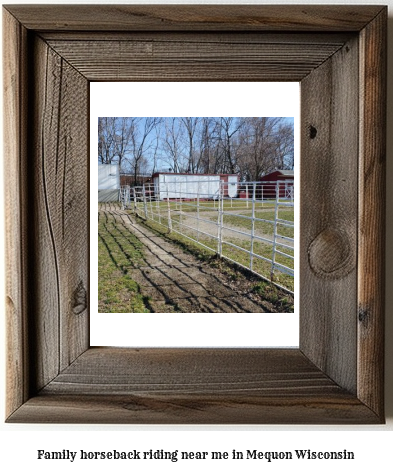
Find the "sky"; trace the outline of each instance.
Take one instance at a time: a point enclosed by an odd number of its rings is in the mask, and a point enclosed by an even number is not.
[[[234,117],[284,117],[293,121],[295,129],[295,148],[298,147],[298,137],[300,110],[300,85],[296,82],[159,82],[132,82],[91,82],[90,90],[91,144],[97,141],[97,117],[104,117],[204,117],[217,117],[221,116]],[[92,161],[97,163],[96,148],[92,153]]]
[[[156,132],[154,129],[147,137],[145,142],[143,155],[148,161],[147,167],[143,170],[148,174],[153,171],[167,171],[172,170],[170,160],[165,149],[162,145],[156,151]],[[295,117],[282,117],[283,121],[294,127]],[[141,131],[143,130],[147,117],[138,117],[140,120],[138,126]],[[159,127],[159,133],[161,138],[164,138],[165,134],[165,127],[163,123]],[[231,127],[232,131],[236,125],[236,121],[234,121]],[[127,172],[126,166],[124,164],[123,167],[122,172]],[[156,152],[156,163],[154,166],[154,160],[153,156]],[[166,117],[159,116],[165,119]]]

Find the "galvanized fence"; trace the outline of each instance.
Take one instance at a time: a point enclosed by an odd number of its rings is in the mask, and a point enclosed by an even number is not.
[[[211,180],[166,181],[132,188],[123,186],[120,193],[120,198],[123,208],[129,208],[143,218],[158,223],[171,232],[175,232],[237,264],[293,293],[294,282],[294,181],[230,183],[215,179]]]

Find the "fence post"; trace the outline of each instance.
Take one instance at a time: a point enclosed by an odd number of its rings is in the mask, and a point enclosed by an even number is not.
[[[250,257],[250,269],[252,272],[253,268],[253,262],[254,244],[255,224],[255,213],[256,193],[256,184],[254,181],[253,186],[253,191],[252,206],[252,210],[251,231],[251,236]]]
[[[121,202],[121,209],[123,210],[127,208],[130,201],[130,186],[126,185],[120,187],[119,201]]]
[[[168,219],[167,217],[168,223],[168,229],[170,233],[172,230],[171,212],[170,205],[169,194],[168,183],[166,183],[167,199],[167,207]]]
[[[218,205],[218,245],[217,252],[220,258],[221,256],[222,258],[222,243],[223,223],[223,196],[224,194],[222,188],[222,183],[223,182],[219,181]]]
[[[272,281],[274,280],[275,260],[276,251],[277,229],[278,212],[279,202],[279,198],[280,188],[279,181],[277,181],[276,186],[276,196],[275,209],[274,230],[273,242],[272,257],[271,275],[270,276]]]
[[[145,185],[143,185],[142,190],[143,196],[144,210],[145,218],[147,221],[148,217],[147,205],[146,196],[146,192]]]
[[[158,221],[160,225],[161,223],[161,210],[160,199],[156,192],[155,185],[152,186],[152,190],[154,193],[154,197],[156,204],[156,213],[158,216]]]
[[[199,223],[200,213],[199,215],[200,209],[200,182],[198,179],[197,186],[197,240],[199,243]]]
[[[183,189],[182,184],[183,184],[181,180],[180,182],[179,197],[179,229],[182,234],[182,228],[183,230],[182,223],[182,187]]]
[[[261,204],[262,209],[264,207],[264,203],[263,190],[263,183],[261,183],[261,200],[262,206]]]
[[[150,208],[151,218],[154,222],[154,216],[152,200],[152,193],[151,188],[149,183],[147,187],[148,188],[149,194],[149,200]]]
[[[134,186],[133,191],[133,195],[134,209],[135,214],[137,211],[137,202],[136,189]]]
[[[125,209],[124,202],[124,198],[123,193],[124,195],[124,187],[122,186],[120,187],[119,200],[121,204],[121,209],[123,210]]]

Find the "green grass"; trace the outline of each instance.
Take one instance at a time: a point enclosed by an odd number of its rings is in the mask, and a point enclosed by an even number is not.
[[[237,210],[243,211],[247,212],[252,210],[252,204],[250,200],[247,207],[247,202],[234,199],[225,198],[223,202],[223,207],[224,211]],[[169,201],[169,206],[171,210],[182,210],[182,212],[197,212],[197,200],[191,201],[182,201],[184,202]],[[147,202],[147,207],[150,212],[151,207],[154,212],[160,211],[161,213],[167,211],[168,207],[168,201],[153,201],[151,202]],[[213,211],[218,210],[219,202],[211,200],[207,201],[200,200],[199,205],[200,212],[207,211]],[[275,201],[256,201],[255,209],[267,209],[275,207]],[[143,202],[139,202],[138,207],[142,213],[143,212],[144,206]]]
[[[248,218],[252,216],[251,203],[249,208],[246,208],[244,203],[234,202],[234,207],[230,208],[230,202],[224,200],[224,212],[236,211],[241,215],[230,215],[228,214],[223,216],[223,225],[226,227],[240,228],[245,231],[251,233],[252,225],[252,220]],[[275,213],[274,206],[261,208],[257,205],[254,215],[258,219],[265,219],[262,221],[254,221],[254,232],[258,234],[274,235],[274,223],[265,221],[274,221],[275,217]],[[170,211],[173,212],[174,218],[179,219],[179,212],[186,213],[197,213],[196,203],[185,202],[181,203],[169,202]],[[202,217],[216,223],[218,214],[218,208],[214,206],[212,202],[200,203],[200,212],[204,213]],[[168,208],[168,203],[164,202],[160,202],[158,207],[156,203],[148,204],[148,212],[152,212],[161,216],[162,223],[167,222]],[[294,223],[294,208],[280,207],[278,213],[278,219]],[[285,224],[277,223],[277,231],[280,236],[294,238],[294,228]],[[144,215],[143,206],[138,209],[142,216]],[[211,210],[211,215],[205,215]]]
[[[144,225],[157,232],[163,234],[180,245],[184,250],[192,253],[202,260],[208,260],[214,263],[216,259],[217,240],[207,237],[200,233],[199,240],[199,244],[191,240],[184,235],[174,232],[168,233],[167,220],[162,218],[161,225],[157,222],[150,221],[144,221]],[[250,255],[246,252],[250,252],[250,240],[236,239],[232,238],[228,241],[242,248],[240,249],[224,243],[222,246],[222,255],[233,260],[244,267],[249,268],[250,262]],[[259,274],[270,280],[271,270],[271,263],[254,257],[253,260],[253,270]],[[286,274],[276,270],[273,278],[276,283],[294,292],[294,278]],[[272,255],[272,246],[258,241],[254,241],[254,253],[270,259]],[[276,262],[293,269],[294,259],[276,254]],[[285,252],[293,256],[293,251],[287,251]],[[197,238],[194,230],[192,237]]]
[[[252,221],[253,220],[234,215],[223,215],[223,225],[227,227],[237,227],[241,228],[245,231],[251,232],[252,226]],[[258,221],[254,221],[254,229],[255,233],[260,233],[273,236],[274,232],[274,224],[270,222]],[[285,209],[285,210],[280,209],[278,213],[279,219],[294,223],[294,213],[293,208],[289,210]],[[293,238],[294,234],[294,228],[278,223],[277,227],[277,231],[280,235]],[[274,221],[275,217],[275,211],[255,211],[255,217],[259,219],[264,219],[268,221]],[[244,215],[251,217],[251,211]]]
[[[148,305],[148,300],[140,294],[140,290],[138,284],[129,276],[129,271],[134,265],[143,260],[142,245],[138,239],[125,229],[122,225],[115,222],[113,216],[104,217],[101,213],[99,221],[98,248],[98,285],[99,307],[98,309],[100,313],[145,313],[150,312]]]
[[[278,308],[280,312],[287,313],[294,312],[294,306],[291,298],[282,295],[275,286],[270,284],[267,282],[261,282],[253,287],[252,291],[260,296],[267,301],[271,302],[273,304]]]
[[[245,250],[238,249],[228,244],[223,244],[222,249],[223,256],[231,259],[248,268],[250,265],[250,255],[246,252],[250,252],[250,247],[249,242],[245,242],[244,240],[230,239],[230,242]],[[253,263],[252,267],[255,272],[269,279],[271,275],[271,262],[266,261],[253,256]],[[291,276],[277,270],[275,270],[273,278],[274,282],[294,292],[294,278]],[[254,241],[253,253],[257,254],[268,259],[270,259],[272,255],[272,246],[267,244]],[[276,262],[293,269],[293,259],[279,255],[276,255]]]

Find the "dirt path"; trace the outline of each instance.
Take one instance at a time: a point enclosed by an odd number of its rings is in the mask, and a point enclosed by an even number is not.
[[[118,206],[105,204],[101,206],[99,212],[104,214],[107,219],[113,219],[117,226],[126,236],[128,231],[133,233],[143,245],[143,261],[132,264],[128,272],[132,278],[137,282],[143,295],[149,297],[150,311],[161,313],[177,312],[200,313],[251,313],[274,312],[274,308],[269,303],[265,303],[256,295],[251,292],[254,283],[243,276],[235,281],[228,275],[222,273],[219,269],[199,260],[192,255],[185,252],[176,245],[155,234],[150,230],[139,224],[127,212],[120,210]]]

